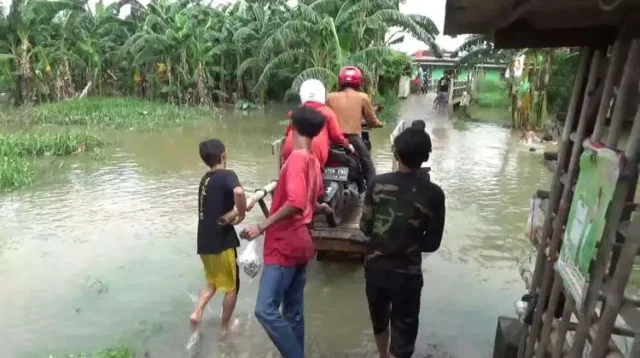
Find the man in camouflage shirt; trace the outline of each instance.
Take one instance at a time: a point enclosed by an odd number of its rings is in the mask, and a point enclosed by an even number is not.
[[[412,126],[401,133],[394,139],[394,154],[399,163],[397,171],[376,176],[367,188],[360,228],[369,239],[365,264],[366,291],[375,338],[380,358],[407,358],[413,354],[419,325],[420,299],[423,282],[421,265],[423,252],[434,252],[440,247],[445,219],[445,196],[441,188],[419,173],[422,164],[428,160],[431,150],[431,140],[423,128],[416,128]]]

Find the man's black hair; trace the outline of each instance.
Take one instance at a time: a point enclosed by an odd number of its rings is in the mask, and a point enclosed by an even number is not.
[[[222,157],[225,152],[225,147],[223,143],[218,139],[211,139],[200,142],[199,147],[199,152],[200,156],[204,163],[210,167],[217,165],[222,163]]]
[[[291,116],[294,129],[301,135],[305,137],[312,138],[318,135],[325,125],[325,118],[322,113],[308,106],[300,106],[293,111]]]
[[[413,126],[401,132],[394,140],[394,144],[395,152],[399,161],[410,169],[416,170],[420,168],[423,162],[427,162],[432,149],[432,145],[430,137],[424,130]]]

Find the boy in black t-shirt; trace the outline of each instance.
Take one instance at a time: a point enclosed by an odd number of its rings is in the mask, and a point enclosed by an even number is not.
[[[428,160],[431,149],[431,141],[423,126],[416,124],[400,133],[394,140],[394,154],[399,162],[398,171],[376,176],[367,189],[360,225],[361,230],[369,239],[365,264],[365,276],[366,292],[379,358],[388,358],[390,353],[397,358],[408,358],[413,354],[419,323],[420,299],[423,282],[421,262],[423,252],[434,252],[439,248],[442,238],[445,219],[445,195],[441,188],[419,173],[422,163]]]
[[[246,210],[246,200],[243,189],[233,171],[226,169],[226,152],[223,144],[218,138],[200,142],[199,148],[200,156],[203,161],[210,169],[201,179],[199,190],[199,216],[197,238],[197,252],[203,264],[207,286],[200,295],[199,301],[190,318],[193,325],[198,325],[202,318],[204,308],[216,291],[224,292],[221,326],[224,333],[230,329],[230,319],[236,304],[239,287],[239,279],[236,248],[240,245],[234,226],[240,223],[244,219]],[[233,209],[235,205],[239,215],[231,225],[219,225],[219,218]]]

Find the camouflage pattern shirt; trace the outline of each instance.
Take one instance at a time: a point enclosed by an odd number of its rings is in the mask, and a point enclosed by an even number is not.
[[[360,223],[361,230],[370,240],[368,244],[365,264],[367,268],[378,268],[407,273],[421,274],[422,252],[435,252],[439,248],[442,238],[445,220],[445,195],[441,188],[423,176],[410,173],[398,172],[377,175],[369,186],[365,195],[363,211]]]

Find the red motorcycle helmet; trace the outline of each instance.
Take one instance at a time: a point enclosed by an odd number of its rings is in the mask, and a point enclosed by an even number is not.
[[[363,83],[363,75],[361,71],[357,67],[351,66],[346,66],[340,70],[338,77],[338,85],[342,87],[343,86],[349,86],[362,87]]]

